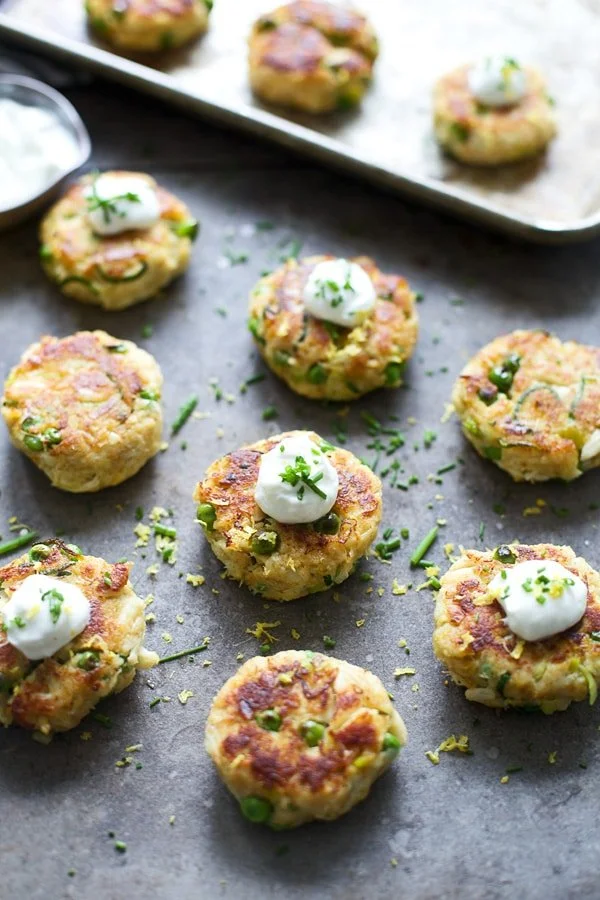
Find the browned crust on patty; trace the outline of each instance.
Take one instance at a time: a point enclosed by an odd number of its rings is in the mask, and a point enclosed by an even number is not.
[[[214,551],[233,577],[244,581],[251,589],[274,599],[293,599],[343,581],[350,573],[356,560],[365,553],[375,536],[381,515],[381,485],[377,476],[348,451],[338,448],[327,452],[328,459],[336,469],[339,481],[338,497],[331,511],[341,518],[339,533],[331,535],[318,533],[311,524],[293,525],[274,522],[257,505],[254,497],[261,457],[281,441],[299,432],[286,432],[232,452],[213,463],[208,469],[204,480],[195,487],[194,498],[198,503],[210,503],[214,508],[216,516],[213,528],[205,533]],[[254,554],[251,547],[254,535],[264,530],[276,531],[280,539],[278,551],[266,557]],[[306,584],[298,573],[309,561],[310,581]],[[316,433],[308,432],[317,445],[323,443]],[[284,587],[287,575],[298,579]]]
[[[33,662],[8,642],[4,631],[0,630],[0,688],[5,696],[10,695],[2,707],[1,719],[6,725],[9,721],[26,728],[40,728],[40,722],[46,720],[54,730],[64,730],[60,725],[80,708],[82,713],[68,727],[75,725],[107,692],[107,682],[116,683],[113,689],[119,690],[129,684],[135,675],[136,664],[127,669],[128,646],[136,647],[136,637],[143,637],[143,616],[133,624],[121,615],[121,606],[133,593],[129,584],[130,565],[122,563],[111,564],[101,559],[82,555],[79,550],[56,539],[42,541],[49,553],[44,559],[33,561],[25,554],[0,569],[0,585],[8,598],[28,576],[36,574],[45,574],[75,585],[83,592],[90,604],[90,622],[83,631],[51,657]],[[77,654],[85,649],[98,651],[98,664],[87,670],[76,665]]]
[[[600,644],[591,634],[600,634],[600,576],[569,547],[546,544],[533,545],[511,544],[510,549],[515,557],[515,564],[529,560],[554,560],[583,580],[587,587],[587,605],[585,613],[577,624],[555,636],[541,641],[520,641],[504,622],[505,613],[498,601],[487,596],[489,584],[500,571],[510,567],[494,558],[494,551],[463,550],[461,556],[441,579],[441,587],[436,600],[434,650],[457,682],[470,689],[486,688],[497,691],[497,702],[489,705],[532,705],[568,697],[564,683],[581,665],[589,669],[593,677],[600,681]],[[570,699],[584,699],[589,688],[584,678],[578,674]]]
[[[578,477],[585,467],[599,464],[595,459],[580,467],[580,453],[585,443],[600,425],[600,349],[571,341],[563,342],[549,332],[520,330],[498,338],[481,349],[467,364],[454,386],[453,403],[462,422],[465,435],[482,455],[489,454],[489,447],[497,448],[500,458],[493,460],[517,480],[542,480],[559,477],[568,480]],[[497,390],[489,378],[491,370],[502,363],[511,354],[518,354],[520,364],[508,393],[499,392],[493,403],[487,405],[479,396]]]
[[[284,266],[259,281],[251,296],[250,309],[258,348],[271,368],[296,392],[315,397],[331,396],[335,399],[350,399],[378,387],[399,385],[401,378],[392,383],[386,377],[386,367],[390,362],[402,365],[411,355],[417,339],[418,325],[414,294],[405,278],[398,275],[382,273],[371,258],[364,256],[354,257],[351,261],[361,266],[370,277],[377,295],[375,308],[362,322],[353,328],[333,327],[308,313],[303,298],[304,287],[313,269],[321,262],[336,258],[331,255],[319,255],[298,260],[288,260]],[[310,383],[307,372],[314,364],[322,364],[327,374],[327,380],[321,384]]]

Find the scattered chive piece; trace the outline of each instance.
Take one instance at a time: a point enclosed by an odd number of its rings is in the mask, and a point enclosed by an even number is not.
[[[198,401],[198,396],[192,396],[182,405],[176,419],[172,425],[171,430],[172,435],[177,434],[190,417],[197,405]]]
[[[247,387],[253,385],[262,381],[265,379],[265,375],[262,373],[260,373],[254,376],[253,376],[245,381],[244,384]]]
[[[27,531],[27,532],[19,536],[0,545],[0,555],[4,555],[22,547],[34,540],[39,536],[35,531]]]
[[[334,649],[336,645],[336,640],[327,635],[323,635],[323,644],[325,649]]]
[[[439,529],[438,526],[434,526],[423,539],[410,557],[410,563],[411,567],[416,567],[423,558],[437,537]]]
[[[161,664],[165,662],[179,659],[200,652],[202,652],[208,649],[208,641],[205,639],[201,645],[178,652],[165,657],[159,658],[158,663]]]
[[[485,530],[486,527],[484,522],[480,522],[479,531],[479,540],[482,541],[484,540]]]
[[[168,537],[174,539],[177,537],[177,532],[176,528],[167,526],[157,523],[154,527],[154,534],[163,536]]]
[[[270,421],[277,418],[279,414],[275,406],[267,406],[262,412],[262,417],[263,421]]]
[[[523,771],[523,766],[516,765],[514,766],[510,766],[505,769],[505,773],[508,774],[514,774]]]
[[[98,722],[106,728],[108,729],[112,728],[112,719],[107,715],[98,712],[94,712],[92,716],[94,720]]]
[[[438,475],[442,475],[456,468],[456,463],[450,463],[438,469],[436,473]]]
[[[149,323],[142,326],[140,334],[142,338],[149,338],[153,335],[154,326]]]
[[[135,510],[135,517],[136,521],[141,522],[144,516],[144,511],[142,507],[138,506]]]
[[[114,843],[114,849],[121,853],[125,853],[127,849],[127,846],[125,842],[118,840],[117,839]]]

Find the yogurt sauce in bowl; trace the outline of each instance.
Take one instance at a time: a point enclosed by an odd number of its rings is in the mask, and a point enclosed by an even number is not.
[[[28,77],[3,74],[0,78],[0,228],[16,224],[35,212],[56,192],[65,178],[88,159],[91,147],[88,134],[76,111],[62,95],[44,84]]]

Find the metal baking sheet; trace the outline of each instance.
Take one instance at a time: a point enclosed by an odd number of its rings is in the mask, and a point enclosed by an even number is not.
[[[505,242],[307,165],[269,168],[242,140],[233,151],[227,136],[174,113],[164,127],[164,112],[140,96],[103,86],[78,92],[79,103],[96,141],[92,166],[144,166],[184,199],[204,224],[188,274],[157,300],[111,315],[63,298],[36,267],[36,223],[4,235],[0,243],[0,358],[2,378],[25,347],[42,333],[63,335],[94,326],[136,341],[157,356],[165,374],[165,437],[182,401],[195,392],[204,418],[192,418],[171,445],[130,482],[92,496],[60,493],[12,447],[0,422],[0,531],[5,539],[13,514],[45,536],[60,532],[87,551],[114,561],[126,555],[134,561],[132,581],[142,596],[153,593],[156,622],[148,627],[147,646],[165,655],[212,637],[208,652],[143,673],[127,691],[98,708],[113,721],[110,730],[91,718],[44,748],[19,729],[0,731],[0,860],[3,898],[202,900],[390,900],[400,897],[416,900],[596,900],[598,891],[595,825],[600,800],[598,710],[583,703],[555,716],[502,714],[467,702],[459,689],[447,685],[431,650],[433,597],[428,590],[395,596],[392,585],[421,582],[408,563],[410,552],[439,517],[447,522],[429,556],[443,567],[445,542],[481,548],[511,538],[569,543],[599,568],[598,514],[589,507],[600,499],[597,472],[569,485],[519,486],[464,444],[456,422],[439,423],[453,381],[469,354],[507,328],[544,326],[570,338],[600,343],[597,303],[598,268],[596,247],[532,248]],[[339,821],[278,834],[246,823],[214,772],[202,748],[203,726],[213,694],[259,643],[245,631],[259,621],[274,623],[275,648],[323,648],[323,634],[336,640],[334,654],[375,671],[392,693],[409,729],[409,746],[363,804]],[[342,429],[353,452],[373,460],[362,412],[403,430],[407,444],[397,452],[404,482],[415,474],[420,480],[404,492],[385,482],[383,527],[410,528],[410,537],[387,566],[371,558],[360,569],[374,575],[371,584],[352,577],[334,595],[330,592],[287,604],[266,604],[220,576],[221,570],[194,523],[193,485],[213,458],[279,429],[309,426],[335,441]],[[272,268],[297,240],[304,253],[371,254],[385,271],[402,272],[422,294],[420,343],[408,370],[408,388],[371,395],[349,407],[316,403],[294,396],[262,367],[245,327],[247,292],[262,270]],[[156,580],[145,573],[157,557],[134,547],[135,508],[172,507],[180,545],[176,567],[161,566]],[[436,767],[424,755],[451,734],[468,734],[474,755],[443,754]],[[114,765],[137,743],[141,769]],[[194,589],[179,574],[200,571],[207,583]],[[259,372],[266,378],[240,393],[240,385]],[[417,674],[394,679],[396,667],[413,666]],[[264,423],[261,411],[273,404],[278,419]],[[422,447],[426,429],[437,434],[429,450]],[[176,698],[183,689],[195,692],[184,707]],[[437,471],[454,461],[457,467],[435,481]],[[114,838],[128,844],[123,856],[114,850]],[[173,698],[150,709],[156,695]],[[510,767],[523,768],[501,784]]]
[[[157,57],[128,59],[114,54],[87,31],[82,2],[75,0],[4,0],[0,14],[0,36],[73,60],[183,106],[189,111],[211,116],[298,149],[324,161],[351,170],[396,191],[531,240],[556,243],[585,239],[600,232],[600,177],[596,157],[600,126],[600,7],[598,0],[532,0],[516,5],[513,0],[490,0],[476,5],[469,0],[428,0],[424,3],[402,3],[395,0],[372,0],[367,9],[382,40],[374,85],[359,111],[329,117],[287,116],[264,107],[251,97],[246,78],[246,40],[252,20],[275,4],[259,0],[216,0],[208,35],[188,48]],[[436,77],[461,62],[494,52],[505,52],[538,65],[547,75],[551,93],[556,99],[560,134],[545,157],[494,171],[477,170],[452,162],[438,150],[431,133],[430,93]]]

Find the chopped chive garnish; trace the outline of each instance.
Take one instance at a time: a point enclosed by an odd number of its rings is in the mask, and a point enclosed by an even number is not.
[[[159,658],[158,664],[160,664],[189,656],[207,650],[210,643],[205,639],[202,644],[195,647],[180,651],[164,657]]]
[[[437,537],[439,529],[438,526],[434,526],[423,539],[417,547],[410,558],[410,563],[411,567],[416,567],[423,558]]]
[[[438,475],[442,475],[456,468],[456,463],[450,463],[438,469],[436,473]]]
[[[273,420],[277,418],[279,414],[277,408],[274,406],[268,406],[263,409],[262,413],[262,417],[263,421],[269,421]]]
[[[154,534],[163,536],[168,537],[174,539],[177,537],[177,532],[176,528],[167,526],[157,523],[154,527]]]
[[[265,375],[262,373],[260,373],[247,379],[243,384],[247,387],[253,385],[262,381],[265,379]]]
[[[192,396],[182,405],[176,419],[172,425],[171,430],[172,435],[176,435],[181,429],[190,417],[197,405],[198,401],[198,396]]]
[[[22,547],[26,545],[37,538],[38,534],[33,531],[27,531],[26,533],[19,535],[19,536],[0,545],[0,555],[4,555]]]

